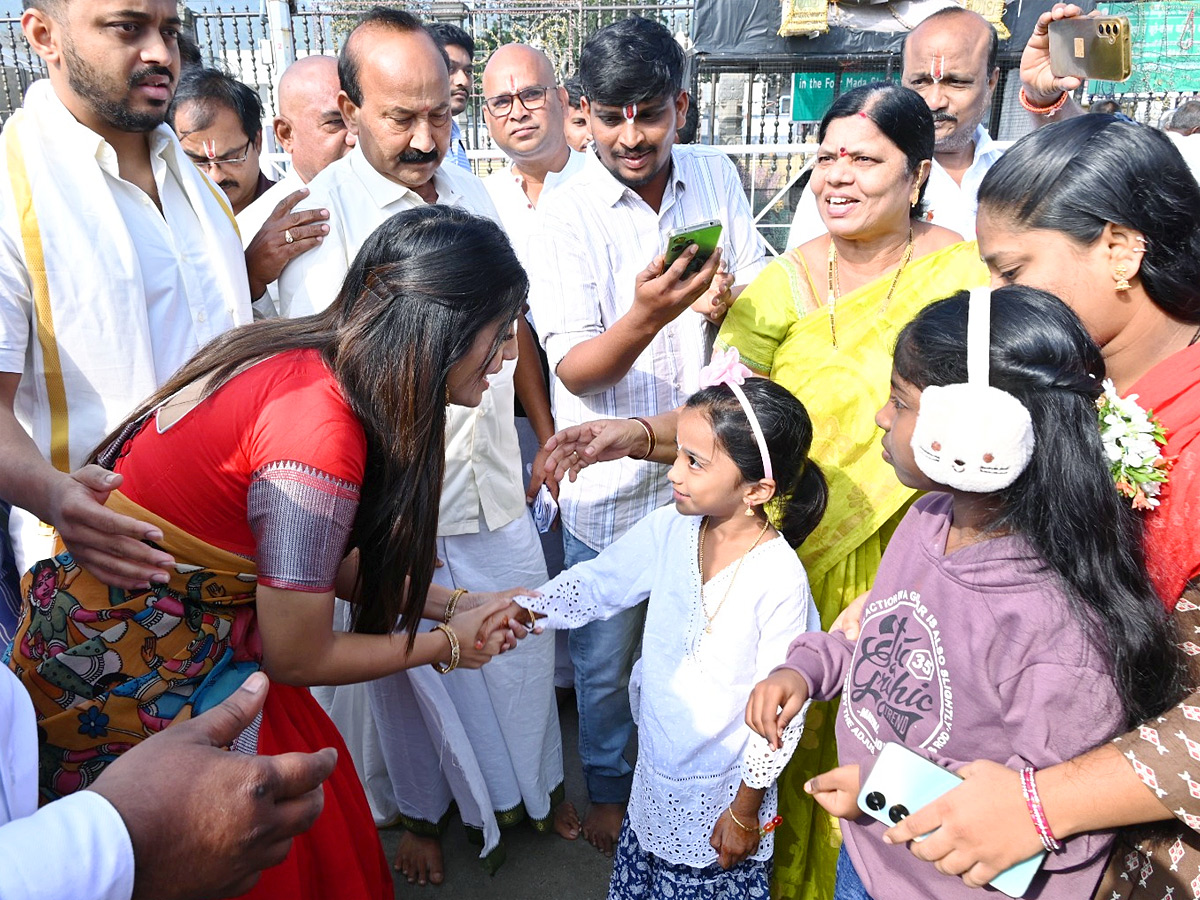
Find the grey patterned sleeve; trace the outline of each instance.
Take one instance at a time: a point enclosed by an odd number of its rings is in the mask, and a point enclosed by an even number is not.
[[[247,510],[248,520],[256,542],[256,558],[259,584],[281,589],[323,593],[333,587],[339,567],[347,552],[347,545],[360,497],[360,486],[337,478],[323,471],[295,461],[285,460],[270,463],[254,473],[249,488]]]

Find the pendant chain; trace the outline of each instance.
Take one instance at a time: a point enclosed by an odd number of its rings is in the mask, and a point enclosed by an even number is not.
[[[759,544],[770,526],[769,520],[765,522],[754,542],[739,558],[721,600],[711,615],[707,611],[704,601],[704,551],[705,539],[709,520],[707,516],[703,519],[700,531],[699,540],[699,560],[701,584],[701,594],[702,610],[706,619],[705,633],[712,633],[712,623],[729,597],[733,584],[744,560]]]
[[[827,305],[833,349],[838,349],[835,315],[836,303],[841,293],[838,269],[838,255],[835,243],[831,235],[827,258]],[[880,314],[886,312],[895,290],[900,276],[910,261],[914,250],[914,236],[912,226],[910,226],[907,245],[899,266],[893,278],[884,301],[878,312]]]

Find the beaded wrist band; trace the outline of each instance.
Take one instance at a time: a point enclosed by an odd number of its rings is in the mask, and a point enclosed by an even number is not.
[[[1047,852],[1054,852],[1060,850],[1063,846],[1061,842],[1055,838],[1047,819],[1038,794],[1034,775],[1036,770],[1032,767],[1025,767],[1021,771],[1022,792],[1035,829],[1043,845]]]
[[[648,448],[645,454],[639,457],[630,457],[636,460],[644,460],[649,458],[656,448],[657,440],[651,425],[643,418],[634,416],[629,418],[642,426],[646,433],[648,444]]]
[[[456,610],[456,607],[461,597],[470,591],[461,588],[455,590],[452,594],[445,607],[444,622],[449,623]]]
[[[758,833],[759,829],[757,825],[753,826],[749,826],[741,822],[734,813],[730,805],[727,810],[731,819],[737,827],[748,833]]]
[[[460,646],[457,636],[449,626],[443,623],[439,623],[435,625],[435,629],[445,634],[449,640],[451,652],[451,658],[449,663],[445,664],[438,662],[432,664],[436,671],[442,674],[446,674],[453,670],[459,665],[460,659]]]
[[[1032,113],[1038,115],[1049,116],[1061,109],[1066,102],[1068,94],[1064,91],[1054,103],[1048,106],[1042,107],[1034,105],[1029,99],[1023,86],[1019,90],[1019,101],[1023,108]]]

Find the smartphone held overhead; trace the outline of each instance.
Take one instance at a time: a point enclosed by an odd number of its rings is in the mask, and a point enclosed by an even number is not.
[[[1132,71],[1131,52],[1131,31],[1129,19],[1123,16],[1087,16],[1061,19],[1051,22],[1048,27],[1050,47],[1051,71],[1057,77],[1069,76],[1115,82],[1129,80]]]

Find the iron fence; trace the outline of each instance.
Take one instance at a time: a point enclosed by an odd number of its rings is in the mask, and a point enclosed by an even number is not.
[[[736,163],[759,226],[773,249],[782,250],[799,191],[796,186],[815,148],[816,111],[792,107],[805,101],[793,84],[821,83],[835,95],[859,84],[894,78],[901,64],[897,55],[830,59],[799,57],[789,61],[712,62],[699,55],[692,60],[688,86],[701,113],[700,141],[722,146]],[[476,40],[479,61],[504,42],[520,41],[544,49],[563,79],[574,74],[584,41],[597,28],[635,13],[660,20],[688,47],[696,0],[659,0],[652,4],[604,0],[477,0],[472,5],[444,0],[418,0],[404,5],[427,19],[447,19],[463,26]],[[276,84],[286,59],[315,54],[336,54],[353,24],[356,0],[321,0],[292,13],[282,48],[276,48],[269,18],[259,3],[221,4],[221,8],[189,11],[184,23],[194,34],[205,62],[258,89],[267,112],[268,156],[278,164],[269,127],[275,108]],[[8,118],[33,80],[45,75],[45,68],[23,39],[18,17],[0,17],[0,119]],[[997,140],[1013,140],[1029,129],[1029,120],[1017,102],[1016,58],[1001,59],[1001,76],[988,125]],[[482,113],[482,98],[475,93],[460,124],[477,171],[484,175],[503,158],[488,136]],[[1116,95],[1125,113],[1156,125],[1190,93]]]

